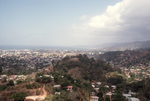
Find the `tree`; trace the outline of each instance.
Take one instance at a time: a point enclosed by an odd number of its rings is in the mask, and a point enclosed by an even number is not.
[[[101,87],[100,86],[98,95],[100,98],[104,98],[102,99],[100,100],[106,101],[106,93],[108,90],[109,89],[105,87]]]
[[[120,91],[116,91],[116,95],[112,96],[113,101],[126,101],[125,97],[124,97]]]
[[[6,89],[8,87],[5,85],[0,85],[0,91],[2,91]]]
[[[39,73],[38,74],[37,72],[36,77],[43,76],[43,73],[41,72]]]
[[[2,72],[2,67],[0,65],[0,75]]]
[[[55,74],[57,75],[54,75],[54,79],[55,83],[57,83],[61,80],[59,76],[60,75]]]
[[[29,89],[36,89],[40,87],[40,84],[36,82],[35,82],[31,84],[26,84],[26,88]]]
[[[107,80],[107,82],[113,85],[121,84],[125,81],[123,77],[120,75],[116,75],[109,77]]]
[[[43,77],[38,77],[36,78],[36,82],[45,83],[50,83],[51,82],[51,78],[49,77],[41,76]]]
[[[81,87],[81,80],[80,79],[76,79],[76,80],[75,84],[79,87]]]
[[[23,92],[18,92],[20,93],[16,93],[13,95],[14,101],[24,101],[24,100],[27,95],[27,94]]]
[[[7,82],[7,78],[5,77],[3,77],[2,81],[3,83]]]
[[[65,89],[65,87],[70,85],[71,84],[69,80],[65,78],[64,80],[63,78],[63,81],[61,83],[62,88]]]
[[[7,86],[14,86],[14,82],[15,81],[11,80],[7,83]]]
[[[26,88],[28,89],[32,89],[32,85],[30,84],[26,84]]]
[[[23,83],[23,80],[19,79],[18,81],[17,79],[17,84],[19,84]]]

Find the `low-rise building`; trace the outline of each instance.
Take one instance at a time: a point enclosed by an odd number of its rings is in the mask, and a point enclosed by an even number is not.
[[[99,97],[97,96],[91,96],[90,99],[90,101],[98,101]]]

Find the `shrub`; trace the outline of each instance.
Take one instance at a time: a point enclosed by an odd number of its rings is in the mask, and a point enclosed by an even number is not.
[[[13,94],[14,101],[24,101],[24,100],[27,95],[27,94],[23,92],[20,92]]]
[[[7,83],[7,86],[14,86],[14,82],[15,81],[11,80]]]
[[[8,87],[5,85],[0,85],[0,91],[2,91],[6,89]]]

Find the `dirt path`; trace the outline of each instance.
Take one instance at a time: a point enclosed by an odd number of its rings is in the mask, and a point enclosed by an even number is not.
[[[39,100],[37,101],[41,101],[45,99],[47,95],[47,93],[45,89],[45,85],[42,87],[43,95],[35,96],[27,96],[26,99],[33,99],[34,101]]]
[[[45,89],[45,84],[42,89],[43,93],[43,96],[46,97],[47,95],[47,93]]]

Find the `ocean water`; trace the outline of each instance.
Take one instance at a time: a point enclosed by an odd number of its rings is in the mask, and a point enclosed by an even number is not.
[[[17,50],[30,49],[69,49],[67,50],[72,49],[79,49],[81,48],[70,47],[56,46],[0,46],[0,49],[3,50],[12,50],[19,49]]]

